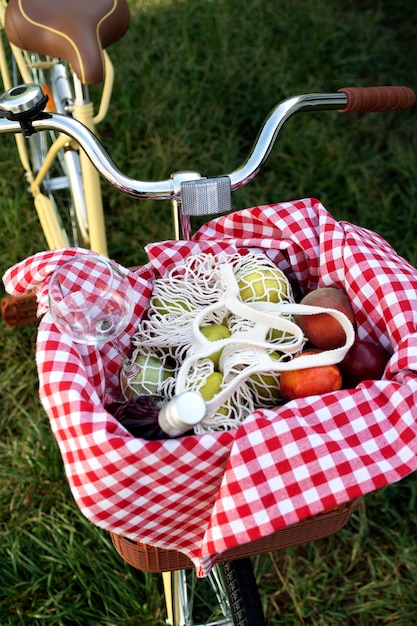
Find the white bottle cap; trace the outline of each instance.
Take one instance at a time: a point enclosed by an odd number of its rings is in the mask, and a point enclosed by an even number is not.
[[[158,421],[161,429],[166,432],[169,436],[174,437],[178,436],[191,429],[197,424],[203,420],[206,415],[206,404],[201,394],[195,391],[186,391],[171,399],[164,407],[159,410]]]

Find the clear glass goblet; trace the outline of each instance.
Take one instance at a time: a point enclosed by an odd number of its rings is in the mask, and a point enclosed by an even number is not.
[[[124,374],[132,376],[137,372],[137,367],[128,357],[118,341],[119,336],[131,320],[134,307],[134,293],[128,278],[117,267],[104,257],[88,254],[76,256],[58,266],[50,279],[48,295],[50,312],[58,328],[72,338],[75,342],[91,345],[100,345],[107,342],[111,342],[121,358]]]

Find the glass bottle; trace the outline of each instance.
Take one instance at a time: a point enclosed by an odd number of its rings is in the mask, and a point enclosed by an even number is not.
[[[133,436],[151,440],[173,438],[194,433],[193,428],[204,419],[206,412],[206,404],[200,393],[195,391],[185,391],[167,402],[160,396],[147,395],[139,396],[119,404],[113,404],[107,408],[114,416]]]

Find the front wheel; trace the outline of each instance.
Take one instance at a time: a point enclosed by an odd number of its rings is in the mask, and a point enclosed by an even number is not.
[[[166,623],[172,626],[266,626],[260,598],[250,558],[245,558],[219,564],[214,567],[206,579],[198,579],[193,571],[179,570],[163,574],[164,588],[168,619]]]
[[[250,558],[246,558],[222,563],[220,566],[229,603],[234,626],[265,626],[266,624],[263,613],[262,606],[252,565]]]

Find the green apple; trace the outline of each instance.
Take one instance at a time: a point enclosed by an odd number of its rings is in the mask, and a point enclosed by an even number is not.
[[[229,338],[231,334],[228,328],[222,324],[212,323],[205,326],[200,327],[200,331],[208,340],[213,342],[216,341]],[[210,360],[213,362],[215,370],[218,370],[220,357],[223,349],[221,348],[209,356]]]
[[[180,300],[174,300],[168,301],[162,298],[154,297],[151,301],[151,306],[155,312],[162,316],[171,313],[180,314],[184,312],[189,312],[190,308],[188,304]]]
[[[279,379],[278,375],[274,376],[273,374],[253,374],[250,378],[253,382],[254,387],[257,393],[262,399],[274,401],[279,400],[281,396],[280,392]]]
[[[207,377],[204,384],[198,390],[206,401],[210,401],[212,399],[221,391],[221,387],[223,379],[223,376],[220,372],[214,371]]]
[[[161,383],[173,375],[172,371],[168,368],[164,367],[163,363],[156,357],[150,354],[139,354],[134,361],[139,367],[139,371],[131,377],[123,376],[123,371],[121,380],[123,392],[127,399],[131,399],[139,395],[158,395],[160,392],[160,387]]]
[[[220,372],[214,371],[207,377],[204,384],[198,390],[201,394],[205,401],[210,401],[220,392],[222,388],[223,376]],[[228,415],[230,411],[226,404],[224,404],[217,409],[216,413]]]
[[[281,398],[280,387],[280,374],[277,372],[266,373],[262,372],[263,373],[253,374],[248,378],[252,382],[255,389],[260,398],[270,401],[274,403]],[[271,359],[280,360],[280,355],[274,352],[270,354]]]
[[[288,293],[288,283],[284,273],[277,268],[267,268],[260,270],[255,270],[243,276],[238,282],[240,293],[240,297],[243,302],[252,302],[256,301],[273,302],[280,302],[287,299]]]
[[[268,341],[278,341],[284,343],[292,341],[294,339],[294,335],[291,333],[287,331],[276,329],[270,329],[267,334],[266,339]]]

